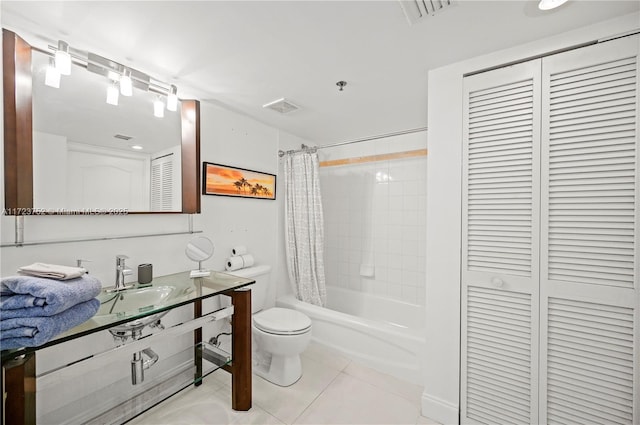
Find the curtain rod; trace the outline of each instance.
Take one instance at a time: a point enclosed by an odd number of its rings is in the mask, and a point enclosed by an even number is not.
[[[282,157],[287,154],[291,154],[299,152],[328,148],[363,142],[375,140],[389,137],[402,135],[426,131],[428,127],[422,127],[389,133],[373,136],[365,137],[367,138],[357,139],[341,142],[313,147],[310,147],[303,144],[300,149],[294,150],[290,150],[286,151],[280,150],[278,152],[278,156]]]

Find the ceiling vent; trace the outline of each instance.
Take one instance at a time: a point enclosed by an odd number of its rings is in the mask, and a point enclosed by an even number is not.
[[[134,137],[120,134],[117,134],[113,136],[114,138],[126,141],[130,140]]]
[[[452,5],[453,0],[398,0],[401,7],[409,24],[412,25],[422,21],[422,20],[430,15],[438,13]]]
[[[268,108],[278,112],[282,114],[286,114],[294,111],[300,109],[300,108],[286,99],[282,98],[263,105],[263,108]]]

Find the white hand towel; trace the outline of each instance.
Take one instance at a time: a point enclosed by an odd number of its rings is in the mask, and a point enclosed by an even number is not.
[[[30,265],[21,267],[17,270],[19,274],[26,275],[63,280],[71,279],[83,276],[87,272],[85,268],[81,267],[75,267],[42,263],[34,263]]]

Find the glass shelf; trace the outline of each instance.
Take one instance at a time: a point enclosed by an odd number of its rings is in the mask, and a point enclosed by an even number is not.
[[[37,380],[38,395],[36,400],[47,400],[49,405],[38,405],[38,423],[86,423],[119,424],[134,418],[191,385],[199,385],[203,378],[231,362],[231,355],[218,347],[204,342],[165,356],[159,352],[160,360],[145,371],[145,380],[137,385],[132,384],[130,372],[130,364],[125,361],[115,362],[105,367],[111,370],[111,381],[102,386],[95,383],[87,384],[93,376],[105,378],[104,372],[105,366],[94,362],[89,359],[74,364]],[[77,387],[82,385],[86,387],[81,398],[65,405],[56,405],[56,398],[60,388]],[[198,363],[202,361],[202,374],[198,373]]]
[[[232,359],[230,354],[219,347],[203,342],[195,346],[196,352],[196,359],[199,355],[202,360],[202,375],[200,378],[196,377],[194,383],[199,384],[203,378],[209,375],[220,368],[230,364]]]

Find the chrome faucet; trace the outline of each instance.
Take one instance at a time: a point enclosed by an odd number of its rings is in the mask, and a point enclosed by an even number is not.
[[[115,290],[127,289],[127,287],[125,284],[125,276],[132,275],[132,270],[127,268],[125,262],[129,257],[125,255],[116,255],[116,273]]]

